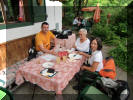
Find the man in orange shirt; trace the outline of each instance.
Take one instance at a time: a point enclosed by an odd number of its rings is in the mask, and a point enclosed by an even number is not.
[[[49,24],[47,22],[43,22],[41,26],[41,31],[40,32],[36,34],[35,40],[36,48],[37,51],[42,51],[42,52],[56,55],[56,53],[52,50],[50,50],[50,46],[51,48],[50,43],[50,42],[53,38],[55,44],[55,39],[56,39],[55,35],[50,31],[49,30]]]

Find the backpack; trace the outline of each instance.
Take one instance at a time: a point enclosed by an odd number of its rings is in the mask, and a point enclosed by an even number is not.
[[[72,35],[72,31],[70,30],[63,30],[61,33],[56,35],[56,38],[61,39],[68,39],[68,36]]]
[[[32,40],[32,45],[28,52],[28,57],[27,61],[29,61],[34,58],[36,58],[37,54],[37,52],[35,48],[35,37],[33,37]]]
[[[117,80],[115,81],[109,78],[105,78],[103,77],[101,78],[102,82],[102,86],[101,84],[102,89],[106,95],[107,94],[110,98],[111,96],[112,100],[128,100],[128,99],[130,95],[130,90],[127,82],[122,80]]]
[[[107,58],[103,60],[103,64],[104,68],[99,71],[99,74],[103,77],[107,77],[113,79],[115,79],[116,75],[115,63],[113,57],[107,57]]]

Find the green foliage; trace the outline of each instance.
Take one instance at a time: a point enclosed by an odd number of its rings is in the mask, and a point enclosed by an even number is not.
[[[3,19],[0,15],[0,22],[3,22]]]
[[[127,8],[126,7],[122,8],[124,7],[118,7],[120,10],[116,13],[118,14],[114,14],[111,18],[112,30],[114,30],[116,34],[120,36],[121,37],[127,37],[128,36],[127,29],[128,24],[127,23]]]
[[[128,71],[127,64],[127,53],[128,55],[127,48],[127,14],[125,8],[126,7],[104,7],[103,9],[102,7],[103,13],[101,15],[101,19],[100,23],[98,23],[94,25],[92,31],[93,29],[93,33],[91,33],[95,36],[97,36],[101,38],[105,44],[112,46],[113,46],[117,47],[109,51],[109,55],[114,57],[116,65],[123,69],[123,70]],[[106,24],[107,16],[108,13],[111,13],[110,23],[108,25]]]
[[[109,54],[114,57],[116,65],[123,69],[123,70],[127,71],[128,70],[127,67],[127,50],[126,46],[125,46],[121,44],[118,45],[118,46],[110,51]]]
[[[87,6],[96,6],[98,2],[100,5],[101,6],[109,6],[107,7],[112,6],[126,6],[132,1],[133,1],[133,0],[80,0],[85,2],[83,3],[86,3],[88,1]],[[66,0],[62,3],[69,5],[70,4],[71,5],[73,1],[76,1],[78,3],[79,0]]]
[[[88,6],[96,6],[97,3],[101,4],[99,5],[102,6],[126,6],[132,1],[133,1],[133,0],[92,0],[88,0]]]
[[[109,40],[110,39],[110,35],[113,34],[113,31],[111,31],[110,27],[109,27],[106,25],[102,25],[99,23],[94,25],[92,31],[93,29],[93,35],[95,36],[102,37],[100,38],[104,41],[105,40]]]
[[[114,26],[112,26],[112,28],[116,33],[118,35],[122,37],[127,37],[127,25],[128,27],[127,22],[125,23],[120,23],[122,22],[118,23],[118,25]]]
[[[96,24],[94,25],[92,31],[93,29],[93,33],[91,33],[95,36],[100,37],[105,44],[116,46],[120,43],[121,43],[121,39],[118,35],[117,36],[113,30],[112,31],[111,25],[105,25],[103,26],[99,24]]]
[[[103,41],[107,43],[108,44],[114,45],[118,45],[121,41],[120,42],[120,37],[127,37],[127,12],[126,14],[127,10],[126,11],[124,6],[124,8],[122,7],[103,7],[101,8],[103,12],[102,14],[101,12],[101,18],[100,23],[94,25],[93,28],[93,35],[101,37]],[[107,14],[110,13],[111,15],[110,22],[107,26],[106,22],[107,24]]]
[[[75,16],[73,12],[73,8],[70,6],[66,6],[65,9],[66,13],[65,11],[65,16],[63,18],[63,24],[64,26],[68,26],[72,25],[73,20]]]
[[[75,15],[76,16],[80,15],[82,13],[80,9],[87,6],[96,6],[98,2],[99,4],[99,6],[102,7],[112,7],[111,9],[113,9],[113,7],[118,7],[119,5],[119,7],[122,6],[126,6],[132,1],[133,1],[133,0],[128,0],[129,1],[125,0],[66,0],[63,2],[63,6],[71,6],[73,8],[73,12]],[[71,15],[71,12],[70,13]]]

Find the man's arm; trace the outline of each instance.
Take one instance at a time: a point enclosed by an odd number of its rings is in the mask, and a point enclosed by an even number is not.
[[[51,37],[49,37],[53,40],[54,44],[54,47],[56,47],[56,39],[55,35],[51,32],[50,33]]]
[[[53,38],[54,42],[54,47],[56,47],[56,38],[57,37]]]
[[[72,47],[76,49],[76,45],[75,45]]]
[[[43,47],[43,43],[42,45],[39,45],[39,49],[40,48],[42,52],[52,54],[56,55],[54,51],[48,50]]]

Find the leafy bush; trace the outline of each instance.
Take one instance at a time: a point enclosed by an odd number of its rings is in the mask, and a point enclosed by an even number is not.
[[[100,23],[98,23],[94,25],[92,31],[93,29],[93,35],[96,36],[100,37],[104,43],[108,45],[114,46],[117,47],[109,51],[109,55],[114,57],[117,67],[118,66],[123,69],[123,70],[128,71],[127,62],[127,53],[128,55],[127,48],[127,19],[126,15],[127,16],[125,11],[123,7],[121,8],[122,7],[118,7],[111,9],[112,8],[108,8],[106,9],[107,8],[102,9],[103,11],[103,13],[101,15],[101,19]],[[106,26],[107,15],[110,11],[113,14],[110,19],[110,23],[107,25]],[[131,69],[131,67],[128,68]]]
[[[127,37],[127,23],[120,23],[117,25],[112,27],[112,28],[116,33],[118,35],[122,37]]]
[[[94,24],[93,31],[92,35],[93,33],[93,35],[101,38],[104,43],[110,45],[117,46],[121,41],[120,37],[114,33],[115,32],[111,29],[111,25],[106,26],[108,25],[101,26],[103,25],[99,24],[96,24],[95,26]]]
[[[64,26],[68,26],[72,25],[74,19],[74,15],[75,16],[73,12],[73,8],[70,6],[66,6],[65,9],[66,13],[65,11],[65,16],[63,17],[63,21],[62,21]]]
[[[128,70],[127,67],[127,49],[123,44],[119,44],[118,46],[110,51],[109,54],[114,57],[116,65],[123,69],[123,70],[127,71]]]

